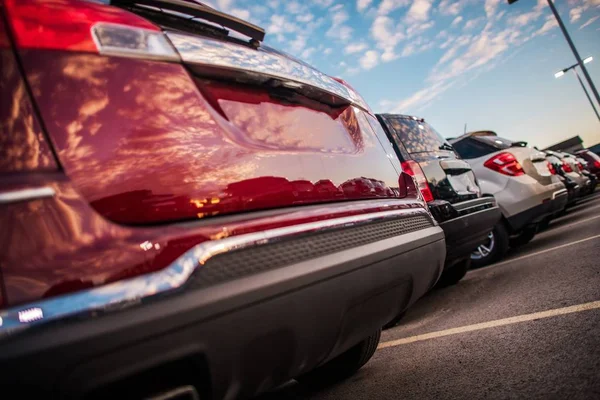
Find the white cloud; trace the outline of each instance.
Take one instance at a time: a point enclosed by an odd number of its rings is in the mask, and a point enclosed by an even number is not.
[[[233,15],[241,19],[245,20],[249,20],[250,18],[250,13],[247,9],[243,9],[235,8],[230,11],[230,13]]]
[[[384,62],[392,61],[398,57],[395,53],[395,49],[398,43],[402,41],[406,37],[401,24],[395,25],[390,17],[384,16],[377,16],[370,28],[370,34],[375,41],[377,47],[383,51],[381,59]]]
[[[575,22],[579,20],[584,10],[584,8],[583,6],[580,6],[572,8],[569,13],[570,18],[570,22]]]
[[[482,17],[480,18],[475,18],[467,21],[464,25],[463,29],[464,31],[472,29],[478,25],[482,22],[484,18]]]
[[[401,57],[405,57],[423,52],[433,47],[434,43],[425,38],[421,36],[411,41],[405,46],[400,55]]]
[[[330,6],[334,3],[334,0],[312,0],[312,3],[321,7],[326,8]]]
[[[434,21],[429,21],[427,22],[414,24],[408,27],[406,31],[406,37],[409,38],[421,33],[429,29],[434,26]]]
[[[429,11],[431,7],[431,0],[414,0],[406,15],[406,19],[409,21],[426,21],[428,18]]]
[[[596,15],[596,16],[589,18],[585,23],[581,25],[580,29],[582,29],[586,27],[594,22],[600,18],[600,15]]]
[[[382,15],[386,15],[395,10],[399,8],[405,7],[409,5],[411,1],[412,0],[382,0],[382,1],[379,6],[378,10],[378,14]]]
[[[332,49],[331,48],[327,48],[323,50],[323,54],[328,55],[330,55],[332,53]]]
[[[304,60],[305,60],[309,59],[312,54],[316,51],[316,48],[314,47],[308,47],[310,48],[306,48],[301,54],[300,58]]]
[[[600,7],[600,0],[569,0],[569,4],[572,5],[579,4],[572,8],[569,13],[571,23],[578,21],[581,17],[584,12],[593,7]]]
[[[395,54],[394,50],[387,50],[385,51],[384,51],[381,57],[381,60],[384,62],[389,62],[398,58],[398,56],[399,55]]]
[[[454,15],[458,15],[465,4],[464,0],[460,1],[456,0],[442,0],[437,7],[437,10],[443,15],[448,15],[446,16]]]
[[[296,19],[298,22],[305,23],[312,21],[314,19],[314,15],[310,13],[305,13],[307,14],[302,14],[297,16]]]
[[[360,62],[361,67],[366,70],[371,69],[376,66],[379,62],[379,54],[374,50],[370,50],[366,52],[365,52],[363,56],[361,57]]]
[[[344,50],[345,54],[352,54],[356,53],[361,52],[367,48],[369,46],[364,42],[359,42],[357,43],[351,43],[346,46]]]
[[[372,0],[357,0],[356,6],[358,11],[361,12],[363,12],[372,2]]]
[[[289,13],[294,14],[298,14],[303,11],[303,6],[297,1],[293,0],[286,3],[286,9]]]
[[[534,32],[533,36],[539,36],[544,34],[556,27],[558,27],[558,24],[555,18],[551,15],[548,15],[544,23],[541,28]]]
[[[431,85],[416,92],[410,96],[398,102],[395,102],[387,100],[382,101],[380,105],[384,108],[384,111],[393,113],[406,114],[413,110],[417,110],[421,107],[434,100],[451,87],[455,83],[452,82],[448,83],[436,83]]]
[[[302,35],[298,35],[295,39],[290,42],[289,43],[292,54],[298,54],[305,48],[307,41],[307,37]]]
[[[455,26],[459,24],[463,21],[463,17],[462,16],[458,16],[452,21],[451,26]]]
[[[485,0],[484,8],[485,10],[486,15],[488,19],[492,19],[496,10],[498,6],[502,0]]]
[[[343,24],[349,18],[342,4],[338,4],[328,9],[333,13],[331,16],[332,20],[332,24],[330,28],[326,31],[326,36],[346,42],[351,38],[353,30],[352,28],[348,26]]]
[[[521,13],[510,20],[511,25],[521,26],[525,26],[537,20],[542,14],[542,9],[535,9],[531,12]]]

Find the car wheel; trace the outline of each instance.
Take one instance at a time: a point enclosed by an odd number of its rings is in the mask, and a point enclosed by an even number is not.
[[[497,224],[487,237],[486,241],[479,246],[471,255],[471,264],[473,268],[480,268],[496,261],[502,258],[508,250],[509,246],[509,237],[508,232],[503,222]]]
[[[549,217],[541,221],[538,225],[538,232],[544,231],[547,230],[551,222],[551,218]]]
[[[379,343],[381,335],[381,328],[378,331],[342,354],[302,376],[295,379],[302,384],[313,386],[320,386],[330,384],[346,378],[352,375],[368,362],[375,352]]]
[[[469,258],[458,263],[443,272],[437,284],[438,287],[445,287],[457,284],[467,273],[471,266],[471,259]]]
[[[404,317],[406,315],[406,311],[404,311],[401,313],[392,320],[385,325],[384,324],[383,330],[386,330],[392,328],[398,324]]]
[[[537,232],[537,227],[535,226],[533,227],[529,227],[524,229],[518,236],[510,238],[509,243],[511,247],[517,247],[522,246],[528,243],[533,239]]]

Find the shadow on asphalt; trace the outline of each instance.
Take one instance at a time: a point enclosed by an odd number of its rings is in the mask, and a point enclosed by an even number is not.
[[[551,223],[548,229],[539,233],[544,233],[544,236],[535,238],[532,242],[518,248],[510,249],[503,261],[511,261],[509,259],[537,251],[550,248],[552,244],[563,237],[563,233],[557,229],[581,219],[573,220],[570,216],[582,210],[585,210],[590,202],[600,198],[600,191],[596,193],[581,200],[567,211],[567,213]],[[341,385],[347,384],[349,380],[329,384],[318,387],[301,384],[294,380],[291,380],[278,388],[266,393],[254,400],[280,400],[278,399],[290,400],[311,399],[335,390]],[[440,298],[446,296],[456,288],[455,286],[441,287],[436,286],[419,300],[421,307],[416,308],[407,312],[405,316],[395,327],[405,325],[423,318],[423,313],[418,311],[427,308],[423,303],[434,303]],[[461,290],[469,290],[467,286],[471,284],[475,286],[476,282],[465,281],[461,283]],[[359,373],[351,378],[351,380],[361,379]],[[479,269],[484,269],[495,266],[493,264]]]

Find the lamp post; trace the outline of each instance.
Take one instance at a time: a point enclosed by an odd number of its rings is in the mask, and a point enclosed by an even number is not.
[[[600,96],[587,70],[584,65],[584,63],[581,59],[577,50],[569,35],[563,22],[554,5],[552,0],[547,0],[548,4],[552,11],[576,59],[577,63],[576,65],[579,65],[598,104],[600,105]],[[509,5],[514,3],[519,0],[507,0]]]
[[[578,73],[576,67],[580,64],[574,64],[566,68],[555,73],[555,78],[561,78],[564,74],[570,70],[573,70],[583,90],[599,121],[600,121],[600,115],[593,102],[581,78]],[[589,56],[583,60],[583,64],[587,64],[593,60],[593,57]]]

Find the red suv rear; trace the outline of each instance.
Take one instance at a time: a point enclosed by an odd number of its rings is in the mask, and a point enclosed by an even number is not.
[[[337,363],[346,374],[358,369],[375,351],[381,327],[425,292],[438,280],[445,254],[443,235],[416,191],[412,180],[403,174],[388,142],[373,129],[378,122],[360,96],[351,87],[261,43],[265,31],[248,23],[193,2],[174,0],[101,1],[51,0],[0,0],[0,85],[0,223],[2,227],[0,257],[0,384],[14,384],[34,395],[85,396],[119,388],[141,380],[145,396],[188,384],[212,399],[250,396],[321,366]]]

